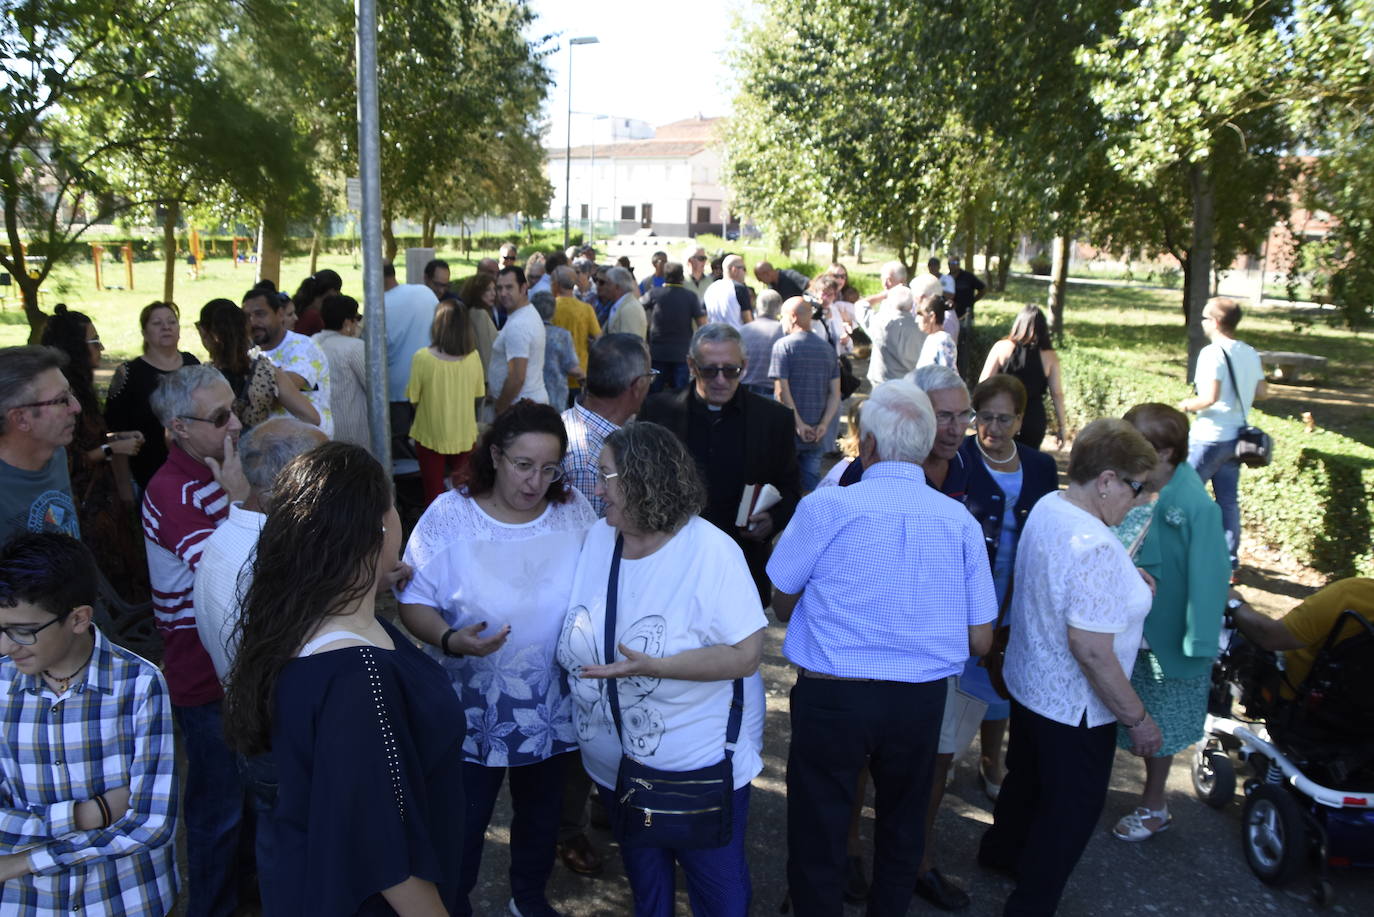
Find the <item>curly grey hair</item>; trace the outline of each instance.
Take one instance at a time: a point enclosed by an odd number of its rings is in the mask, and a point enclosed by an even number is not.
[[[624,499],[624,512],[634,526],[644,532],[676,532],[705,506],[706,492],[694,460],[679,439],[666,428],[651,422],[635,420],[608,435],[604,446],[612,450],[619,475],[618,480]]]

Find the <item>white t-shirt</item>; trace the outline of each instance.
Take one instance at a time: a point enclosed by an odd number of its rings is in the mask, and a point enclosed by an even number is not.
[[[329,366],[326,356],[311,338],[292,331],[286,331],[282,340],[274,349],[260,351],[273,363],[285,371],[301,375],[308,387],[303,393],[320,414],[319,428],[328,436],[333,436],[333,421],[330,406],[331,388]],[[279,405],[271,416],[290,416],[285,408]]]
[[[488,372],[487,390],[493,399],[499,397],[508,376],[508,360],[524,358],[527,362],[524,384],[516,399],[527,398],[540,403],[548,403],[548,395],[544,385],[544,371],[546,334],[542,320],[534,306],[526,305],[509,314],[508,319],[494,340]]]
[[[768,624],[740,547],[716,527],[695,516],[668,543],[646,558],[621,561],[616,622],[616,642],[659,658],[706,646],[737,644]],[[625,752],[644,764],[663,770],[682,771],[708,766],[722,760],[733,688],[732,681],[700,682],[636,677],[617,679]],[[606,592],[616,533],[603,519],[589,530],[577,568],[557,658],[566,671],[573,698],[573,716],[586,772],[600,785],[614,788],[622,747],[609,709],[605,679],[582,679],[576,674],[582,665],[603,663]],[[747,784],[762,770],[761,747],[766,702],[760,674],[745,679],[743,721],[732,761],[735,789]]]
[[[244,509],[242,503],[230,504],[227,520],[205,539],[194,582],[193,607],[197,631],[221,682],[226,681],[235,653],[232,635],[241,613],[240,599],[245,596],[252,581],[252,567],[262,527],[266,520],[265,514]]]
[[[1010,617],[1013,621],[1003,674],[1012,697],[1031,711],[1059,723],[1075,727],[1086,717],[1089,728],[1110,723],[1115,717],[1092,688],[1068,645],[1068,628],[1113,635],[1113,652],[1126,677],[1131,673],[1141,643],[1144,622],[1152,603],[1152,596],[1118,537],[1100,520],[1071,503],[1063,491],[1042,496],[1029,515],[1017,549]]]
[[[740,304],[736,295],[735,283],[727,277],[716,281],[707,288],[702,300],[706,310],[708,322],[723,322],[737,328],[743,324]]]
[[[1214,380],[1220,381],[1218,401],[1199,412],[1190,429],[1190,440],[1197,442],[1223,442],[1236,438],[1244,417],[1252,405],[1256,388],[1263,378],[1262,364],[1258,354],[1251,346],[1238,340],[1222,338],[1207,345],[1199,353],[1194,374],[1195,385],[1201,392]],[[1223,350],[1229,356],[1240,394],[1239,398],[1229,376]]]

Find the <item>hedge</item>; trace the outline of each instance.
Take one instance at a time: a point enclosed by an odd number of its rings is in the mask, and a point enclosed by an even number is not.
[[[1331,578],[1374,574],[1374,449],[1328,429],[1308,432],[1301,421],[1264,413],[1261,400],[1251,412],[1250,421],[1270,434],[1274,443],[1274,460],[1264,468],[1242,468],[1241,501],[1243,524],[1248,532]],[[1062,352],[1066,406],[1070,429],[1078,429],[1098,416],[1122,416],[1132,405],[1150,400],[1173,404],[1192,393],[1170,367],[1171,376],[1083,348],[1070,345]]]

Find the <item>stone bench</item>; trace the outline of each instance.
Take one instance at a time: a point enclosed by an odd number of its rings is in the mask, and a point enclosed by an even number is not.
[[[1293,382],[1302,374],[1314,379],[1324,376],[1328,365],[1328,358],[1322,356],[1293,352],[1260,351],[1259,355],[1266,375],[1274,381],[1283,382]]]

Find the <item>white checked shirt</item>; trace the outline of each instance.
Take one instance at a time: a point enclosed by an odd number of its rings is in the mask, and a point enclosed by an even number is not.
[[[599,473],[599,457],[606,438],[620,427],[578,403],[561,414],[568,436],[568,449],[563,461],[563,468],[569,482],[585,496],[599,519],[605,516],[604,500],[594,494]]]
[[[846,487],[821,488],[804,498],[777,544],[766,570],[775,587],[787,594],[803,593],[789,624],[783,650],[789,661],[808,670],[845,677],[921,683],[961,673],[969,654],[968,627],[993,622],[998,610],[982,532],[964,506],[927,485],[922,466],[901,462],[881,462],[867,468],[861,481]]]

